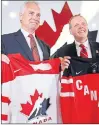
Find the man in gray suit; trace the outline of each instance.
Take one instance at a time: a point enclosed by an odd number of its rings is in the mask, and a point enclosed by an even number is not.
[[[44,60],[49,59],[50,54],[50,50],[49,46],[39,39],[35,34],[35,32],[39,26],[40,22],[40,9],[37,3],[35,2],[25,2],[25,3],[21,9],[20,13],[20,17],[21,29],[16,32],[8,34],[2,35],[2,50],[1,48],[2,56],[2,61],[5,61],[3,62],[9,63],[10,60],[9,59],[7,56],[8,54],[12,54],[19,53],[27,59],[31,61],[35,61],[34,57],[33,56],[33,50],[31,42],[32,41],[34,40],[35,41],[35,45],[37,50],[36,55],[37,53],[39,57],[39,61],[40,61]],[[29,37],[32,36],[33,38]]]

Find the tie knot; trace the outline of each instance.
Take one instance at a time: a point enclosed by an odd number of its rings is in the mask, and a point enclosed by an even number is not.
[[[29,34],[28,37],[33,38],[33,35],[31,34]]]
[[[82,44],[78,45],[83,49],[85,49],[85,46]]]

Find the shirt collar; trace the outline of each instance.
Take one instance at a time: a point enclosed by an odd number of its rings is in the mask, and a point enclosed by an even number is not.
[[[21,31],[26,39],[27,36],[28,38],[29,33],[25,30],[22,28],[21,27]],[[35,33],[31,34],[34,36],[35,39]]]
[[[89,44],[88,39],[82,44],[87,48],[88,48]],[[79,43],[79,42],[75,40],[75,43],[77,47],[79,47],[81,43]]]

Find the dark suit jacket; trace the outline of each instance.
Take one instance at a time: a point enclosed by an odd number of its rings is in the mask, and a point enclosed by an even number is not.
[[[74,41],[72,44],[67,44],[69,45],[66,44],[64,45],[59,49],[57,51],[53,56],[55,58],[62,57],[66,56],[77,57],[77,53],[75,43]],[[98,57],[99,59],[99,54],[95,52],[98,50],[98,53],[99,51],[99,43],[91,41],[92,40],[89,40],[90,48],[91,48],[92,58],[97,58]]]
[[[31,61],[32,61],[34,60],[32,56],[32,52],[27,43],[24,36],[21,31],[22,30],[18,30],[17,32],[9,34],[2,35],[1,53],[8,55],[6,54],[12,54],[19,53],[27,59]],[[50,54],[50,50],[49,46],[42,41],[37,37],[36,36],[39,46],[40,44],[41,49],[43,53],[43,58],[44,60],[49,59]]]

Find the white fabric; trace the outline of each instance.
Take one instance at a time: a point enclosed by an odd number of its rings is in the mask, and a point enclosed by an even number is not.
[[[7,121],[7,123],[41,123],[39,122],[46,123],[60,123],[59,119],[60,115],[60,110],[57,104],[59,104],[59,74],[55,73],[57,74],[32,74],[20,76],[18,76],[13,80],[2,84],[2,95],[10,98],[11,102],[9,106],[9,108],[10,112],[8,112],[10,121]],[[36,107],[38,111],[41,106],[42,109],[42,106],[40,105],[44,99],[49,99],[47,98],[51,99],[49,101],[50,105],[46,111],[47,116],[46,114],[45,116],[43,115],[36,117],[35,117],[30,120],[27,119],[31,116],[30,115],[35,111]],[[19,112],[23,109],[22,108],[21,104],[23,104],[27,107],[24,108],[29,108],[26,104],[32,105],[31,95],[33,97],[35,94],[36,89],[38,92],[40,96],[42,93],[42,97],[39,96],[35,103],[35,104],[29,116],[25,115],[23,112]],[[1,103],[4,104],[2,108],[3,108],[3,113],[7,112],[7,106],[5,106],[9,104]],[[47,120],[50,118],[51,118],[51,120]],[[44,122],[44,118],[45,120],[47,122]],[[36,115],[38,113],[37,111]],[[47,65],[46,63],[45,65]]]

